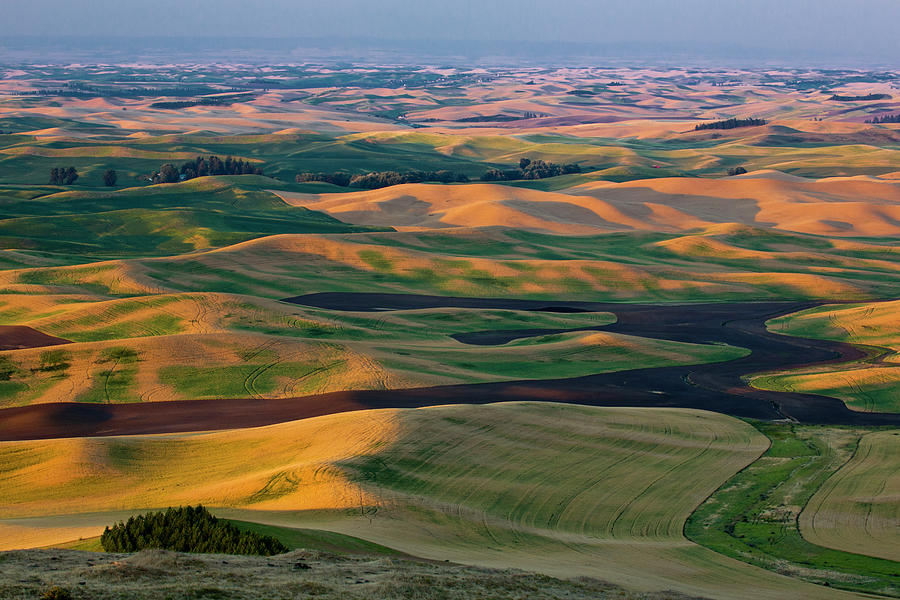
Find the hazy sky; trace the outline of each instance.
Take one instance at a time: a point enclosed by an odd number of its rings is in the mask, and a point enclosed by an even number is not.
[[[581,42],[605,44],[632,42],[640,44],[727,45],[775,50],[789,56],[797,52],[809,55],[895,58],[900,52],[900,0],[315,0],[0,0],[0,35],[73,35],[263,37],[362,37],[395,40],[419,40]]]

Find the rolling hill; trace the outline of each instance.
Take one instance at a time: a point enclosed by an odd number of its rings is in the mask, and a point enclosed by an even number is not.
[[[514,566],[562,576],[589,574],[643,590],[672,588],[695,594],[739,598],[750,584],[760,598],[839,598],[845,595],[745,566],[687,542],[682,535],[683,522],[697,504],[723,481],[765,450],[766,440],[745,423],[723,416],[688,410],[644,409],[603,409],[536,403],[349,413],[237,432],[11,443],[2,446],[7,466],[0,483],[5,498],[3,528],[17,536],[49,543],[88,533],[127,510],[198,501],[220,508],[217,513],[270,524],[314,526],[355,535],[421,556],[495,566]],[[52,514],[93,513],[73,517],[71,523],[85,523],[80,529],[58,526],[64,522]],[[203,486],[194,485],[197,470],[207,473]],[[248,452],[255,458],[248,470]]]
[[[832,178],[815,181],[771,171],[762,171],[726,179],[658,178],[617,183],[602,181],[586,183],[555,192],[488,184],[453,186],[407,184],[378,190],[331,194],[307,194],[277,192],[287,203],[326,213],[345,222],[361,225],[431,229],[450,227],[511,227],[552,233],[577,235],[615,231],[689,232],[721,224],[734,224],[806,234],[843,237],[897,236],[900,232],[900,184],[873,178]]]

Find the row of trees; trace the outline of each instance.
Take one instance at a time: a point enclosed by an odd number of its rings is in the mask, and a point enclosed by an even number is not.
[[[180,168],[175,167],[172,163],[165,164],[151,176],[153,183],[173,183],[189,179],[210,175],[226,175],[263,174],[262,168],[242,159],[235,159],[229,156],[223,161],[217,156],[212,155],[207,157],[198,157],[182,164]],[[68,167],[54,168],[50,171],[49,183],[53,185],[72,185],[79,177],[78,170],[73,166]],[[103,174],[103,184],[111,188],[116,185],[118,178],[117,172],[113,169],[107,169]]]
[[[537,159],[521,158],[518,168],[509,170],[492,169],[488,171],[481,177],[481,181],[534,180],[581,172],[580,164],[571,163],[562,165]]]
[[[493,122],[504,122],[539,118],[544,115],[535,112],[527,111],[520,116],[516,115],[499,114],[489,115],[479,115],[457,119],[455,122],[464,123]]]
[[[166,163],[150,177],[154,183],[172,183],[210,175],[226,175],[263,174],[262,168],[242,159],[235,159],[229,156],[223,161],[218,156],[212,155],[207,157],[199,156],[195,159],[185,162],[178,168],[171,163]]]
[[[204,99],[177,101],[160,101],[149,104],[149,108],[173,110],[198,106],[220,106],[233,103],[234,99],[229,102],[218,98],[202,98]]]
[[[17,91],[9,92],[10,94],[20,96],[51,96],[84,97],[110,96],[115,97],[140,97],[173,96],[177,97],[196,96],[223,92],[223,90],[207,86],[193,86],[124,88],[116,85],[98,86],[75,81],[64,84],[64,88],[46,88],[37,90]],[[239,92],[243,90],[233,87],[226,91]]]
[[[242,101],[247,101],[252,100],[254,96],[246,93],[238,93],[240,94],[223,95],[204,97],[187,100],[173,101],[160,101],[149,104],[150,108],[174,110],[196,106],[227,106]]]
[[[288,548],[275,538],[240,530],[231,523],[217,519],[203,505],[171,508],[163,512],[156,512],[130,517],[127,522],[120,522],[112,527],[105,528],[100,540],[105,552],[134,552],[149,548],[163,549],[181,552],[254,555],[269,556],[286,552]]]
[[[443,183],[464,182],[470,181],[467,175],[446,170],[438,171],[411,171],[403,173],[392,171],[374,172],[358,175],[352,175],[346,172],[324,173],[305,172],[297,174],[295,178],[296,183],[322,182],[344,187],[352,187],[366,189],[375,189],[408,183],[437,182]]]
[[[866,95],[857,95],[853,96],[849,95],[841,95],[835,94],[828,98],[829,100],[836,101],[870,101],[890,99],[892,95],[881,93],[871,93]]]
[[[429,182],[446,183],[469,182],[467,174],[447,170],[431,171],[414,171],[406,172],[386,171],[354,175],[344,172],[323,173],[303,172],[295,176],[296,183],[323,182],[339,186],[366,189],[377,189],[401,184]],[[177,167],[171,163],[163,164],[150,178],[154,184],[173,183],[210,175],[224,175],[263,174],[262,168],[242,159],[235,159],[229,156],[223,161],[216,155],[206,157],[200,156]],[[506,170],[491,169],[481,177],[481,181],[533,180],[581,172],[579,164],[558,164],[537,159],[521,158],[518,168]],[[52,168],[50,175],[50,185],[72,185],[80,176],[74,167]],[[104,185],[111,187],[116,185],[118,177],[116,170],[108,169],[103,174]]]
[[[875,116],[872,119],[866,120],[866,123],[875,124],[889,124],[900,123],[900,113],[892,115]]]
[[[71,185],[78,180],[79,176],[76,168],[71,166],[63,168],[55,168],[51,169],[50,174],[49,183],[53,185]],[[117,173],[114,169],[109,169],[104,172],[103,177],[104,185],[111,187],[115,186],[117,181]]]
[[[322,182],[344,187],[351,187],[365,189],[374,189],[409,183],[434,182],[445,183],[468,182],[469,178],[465,174],[444,170],[439,171],[411,171],[403,173],[393,171],[375,172],[359,175],[352,175],[345,172],[323,173],[304,172],[296,175],[295,179],[296,183]],[[532,180],[582,172],[579,164],[558,164],[541,160],[522,158],[517,168],[507,170],[491,169],[481,177],[481,181]]]
[[[731,129],[740,127],[757,126],[766,125],[768,121],[764,119],[750,118],[745,119],[731,118],[730,119],[706,123],[697,124],[694,129],[695,131],[717,129]]]

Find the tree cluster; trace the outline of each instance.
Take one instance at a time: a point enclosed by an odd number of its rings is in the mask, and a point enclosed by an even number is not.
[[[220,520],[210,514],[204,506],[170,508],[163,512],[153,512],[131,517],[125,522],[120,522],[111,528],[106,527],[99,541],[106,552],[134,552],[149,548],[165,549],[180,552],[234,554],[271,556],[289,550],[275,537],[240,530],[229,522]]]
[[[120,86],[97,86],[73,81],[65,83],[63,88],[45,88],[37,90],[15,91],[12,95],[25,96],[103,97],[138,97],[171,96],[181,97],[190,96],[200,96],[206,94],[221,93],[223,90],[207,86],[193,86],[124,88]],[[242,91],[237,88],[231,88],[227,91],[236,92]]]
[[[323,182],[342,187],[348,187],[353,176],[345,172],[326,173],[322,172],[317,173],[311,172],[298,173],[295,177],[295,181],[298,183]]]
[[[876,116],[871,119],[867,120],[866,119],[866,123],[873,124],[891,124],[900,123],[900,114]]]
[[[739,167],[730,168],[726,171],[728,176],[732,176],[746,174],[748,171],[744,167],[738,166]]]
[[[352,187],[366,189],[375,189],[409,183],[436,182],[442,183],[465,182],[470,181],[467,175],[446,170],[437,171],[412,171],[401,173],[394,171],[373,172],[359,175],[351,175],[345,172],[325,173],[318,173],[306,172],[297,174],[295,178],[296,183],[323,182],[344,187]]]
[[[574,163],[562,164],[562,165],[537,159],[521,158],[518,168],[509,170],[492,169],[488,171],[481,177],[481,181],[533,180],[540,179],[581,172],[581,166]]]
[[[730,119],[706,123],[697,124],[694,129],[695,131],[717,129],[731,129],[740,127],[757,126],[765,125],[768,121],[764,119],[751,118],[745,119],[730,118]]]
[[[80,177],[75,167],[71,166],[69,167],[51,169],[49,183],[52,185],[71,185]]]
[[[870,101],[890,99],[892,95],[880,93],[872,93],[865,95],[861,95],[851,96],[834,94],[828,99],[834,101]]]
[[[112,187],[116,185],[117,179],[117,175],[116,171],[112,169],[109,169],[104,172],[103,177],[104,185],[108,187]]]
[[[242,159],[235,159],[229,156],[223,161],[217,156],[212,155],[207,157],[200,156],[181,165],[180,170],[171,163],[164,164],[151,178],[154,183],[171,183],[211,175],[224,175],[263,174],[262,168]]]
[[[205,98],[203,99],[195,100],[173,101],[160,101],[149,104],[149,108],[173,110],[198,106],[220,106],[233,103],[235,100],[227,101],[216,98]]]
[[[254,96],[244,93],[232,95],[224,95],[198,98],[189,100],[173,101],[160,101],[149,104],[149,107],[159,109],[174,110],[196,106],[229,106],[238,102],[252,100]]]
[[[538,118],[543,116],[535,112],[527,111],[520,116],[503,114],[482,115],[460,118],[454,122],[465,123],[492,122],[505,122],[522,120]]]

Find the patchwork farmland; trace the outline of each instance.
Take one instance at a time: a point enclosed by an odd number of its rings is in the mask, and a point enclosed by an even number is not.
[[[33,598],[58,585],[74,597],[249,597],[419,598],[417,590],[430,585],[449,598],[863,598],[900,596],[897,440],[900,429],[900,159],[900,125],[873,117],[900,111],[884,73],[819,69],[489,68],[267,66],[183,66],[177,83],[166,66],[10,66],[0,80],[0,552],[0,597]],[[123,555],[104,545],[104,529],[149,512],[199,504],[242,531],[277,538],[290,552],[267,558],[188,554],[164,548]]]

